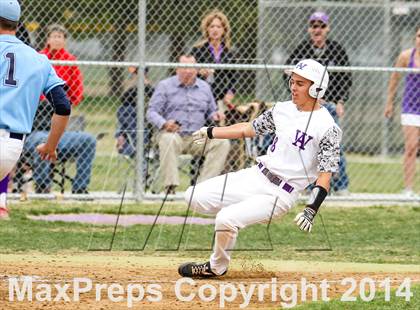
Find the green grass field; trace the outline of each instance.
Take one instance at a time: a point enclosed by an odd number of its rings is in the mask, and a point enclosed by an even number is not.
[[[300,232],[293,222],[293,217],[303,206],[297,206],[289,214],[273,222],[267,232],[267,225],[257,225],[241,230],[233,257],[234,265],[243,262],[265,262],[263,266],[277,268],[279,263],[295,265],[294,270],[301,272],[321,272],[329,269],[343,272],[353,270],[351,266],[359,264],[358,270],[362,272],[362,264],[371,271],[376,270],[397,273],[403,270],[409,275],[407,268],[414,273],[420,274],[420,208],[416,206],[371,207],[353,208],[323,207],[322,216],[332,247],[332,251],[320,251],[328,246],[319,216],[312,234]],[[106,260],[107,255],[116,256],[155,257],[157,266],[164,263],[162,259],[182,261],[187,258],[202,259],[210,254],[214,225],[187,225],[178,251],[174,249],[178,246],[182,225],[156,225],[152,231],[149,241],[143,250],[145,240],[151,229],[152,225],[136,225],[128,227],[119,226],[116,232],[112,252],[107,252],[112,238],[114,227],[110,225],[98,225],[74,223],[34,221],[26,217],[30,215],[38,215],[72,213],[96,213],[117,214],[119,206],[110,204],[78,203],[47,201],[33,201],[24,203],[11,204],[11,220],[0,222],[0,255],[10,256],[17,255],[29,256],[50,255],[57,257],[75,257],[87,255],[96,255],[96,250],[102,250],[99,257]],[[412,297],[408,303],[395,295],[395,290],[391,291],[391,301],[385,301],[384,292],[378,288],[374,299],[368,303],[359,298],[353,302],[345,302],[333,299],[327,303],[321,302],[307,302],[297,309],[419,309],[420,283],[414,282],[411,287]],[[158,203],[138,204],[133,203],[122,206],[122,214],[141,214],[156,215],[160,205]],[[162,215],[175,216],[184,216],[186,212],[186,204],[169,202],[162,211]],[[272,248],[268,239],[268,232],[272,238]],[[62,264],[52,259],[53,264]],[[319,267],[310,267],[318,263]]]
[[[283,218],[273,222],[269,229],[273,245],[272,250],[268,238],[267,225],[256,225],[245,229],[240,232],[237,248],[249,251],[238,251],[236,256],[249,255],[262,258],[304,260],[363,262],[378,263],[417,264],[420,260],[420,207],[386,207],[340,208],[329,207],[322,210],[322,216],[329,236],[333,251],[296,251],[296,249],[327,248],[328,244],[319,217],[316,222],[314,233],[307,235],[298,230],[293,223],[293,217],[302,208],[298,206]],[[33,221],[28,219],[27,215],[63,213],[87,213],[96,212],[117,214],[119,205],[74,204],[39,201],[11,206],[12,214],[11,220],[3,222],[0,228],[0,251],[5,253],[10,252],[35,250],[51,253],[69,250],[81,252],[94,248],[107,249],[111,241],[114,227],[110,226],[73,223]],[[213,225],[186,225],[180,249],[187,249],[188,255],[202,255],[210,249],[213,236]],[[145,252],[153,252],[157,250],[171,250],[177,247],[181,232],[182,225],[156,225],[152,231],[149,241],[145,248]],[[151,225],[136,225],[129,227],[118,227],[114,242],[114,250],[142,250],[147,235],[151,229]],[[159,204],[129,204],[123,207],[122,214],[143,214],[156,215]],[[162,215],[185,215],[186,205],[169,203],[162,210]],[[185,251],[176,251],[176,255],[185,255]]]

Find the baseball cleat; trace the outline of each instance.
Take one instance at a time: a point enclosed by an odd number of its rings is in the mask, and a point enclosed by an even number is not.
[[[210,262],[203,263],[199,264],[194,262],[189,262],[183,264],[179,266],[178,271],[179,274],[184,277],[199,278],[206,278],[217,277],[220,275],[218,275],[211,271]],[[225,274],[227,270],[221,275],[220,276],[221,276]]]

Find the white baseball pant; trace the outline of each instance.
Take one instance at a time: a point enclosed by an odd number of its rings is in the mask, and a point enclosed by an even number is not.
[[[0,129],[0,180],[2,180],[13,168],[17,162],[21,154],[23,147],[23,140],[9,138],[9,132],[3,129]]]
[[[230,252],[234,247],[239,230],[253,224],[269,222],[270,218],[275,218],[286,214],[294,204],[297,199],[298,194],[296,191],[289,193],[269,181],[256,166],[228,174],[222,202],[221,198],[226,175],[222,175],[197,184],[192,194],[193,186],[189,187],[185,194],[185,198],[188,204],[192,195],[191,206],[193,210],[203,214],[207,214],[216,215],[215,222],[215,242],[213,253],[210,258],[210,264],[213,272],[219,275],[223,273],[227,270],[230,260]]]

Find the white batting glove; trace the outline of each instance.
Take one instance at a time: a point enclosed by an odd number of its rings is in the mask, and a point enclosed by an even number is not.
[[[303,212],[298,213],[294,220],[294,221],[299,228],[303,231],[311,232],[311,231],[316,213],[317,212],[307,206],[303,211]]]
[[[206,139],[208,139],[207,130],[208,127],[203,127],[196,131],[192,134],[193,140],[194,143],[199,145],[205,143]]]

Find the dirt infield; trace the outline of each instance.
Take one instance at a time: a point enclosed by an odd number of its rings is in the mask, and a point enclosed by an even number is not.
[[[352,277],[359,286],[360,279],[368,277],[375,281],[381,281],[388,277],[391,281],[390,287],[396,287],[407,277],[417,284],[420,280],[420,270],[418,265],[397,265],[295,262],[287,261],[249,261],[241,260],[235,261],[229,273],[218,280],[197,280],[193,283],[185,282],[181,284],[176,266],[189,259],[181,258],[143,256],[113,252],[109,253],[47,255],[34,253],[18,255],[0,254],[0,309],[127,309],[130,305],[127,298],[128,288],[131,284],[133,296],[138,297],[138,301],[133,300],[132,309],[215,309],[223,305],[221,296],[232,297],[232,290],[236,290],[237,294],[233,301],[224,303],[224,308],[237,308],[241,305],[246,305],[242,292],[253,292],[246,309],[263,308],[279,308],[281,301],[291,305],[291,301],[280,297],[291,296],[291,287],[296,284],[297,290],[296,301],[301,304],[303,278],[316,287],[318,300],[322,299],[321,281],[326,279],[329,286],[326,290],[328,298],[341,298],[350,285],[340,283],[344,278]],[[24,288],[23,281],[12,282],[12,279],[24,280],[23,276],[31,276],[32,282],[33,301],[28,301],[28,295],[24,295],[24,301],[18,301],[18,291]],[[84,278],[78,282],[84,289],[90,280],[93,288],[85,293],[80,294],[80,301],[74,301],[75,278]],[[307,289],[306,300],[312,300],[313,289]],[[187,297],[192,293],[196,294],[191,301],[182,301],[182,296]],[[70,300],[65,302],[59,294],[60,289]],[[119,301],[112,301],[108,296],[111,290],[111,296],[123,298]],[[13,287],[13,296],[14,300],[10,302],[9,287]],[[47,287],[52,285],[50,302]],[[205,301],[200,296],[210,299],[214,297],[213,301]],[[176,292],[176,286],[180,286],[180,292]],[[144,297],[139,296],[144,288]],[[355,293],[359,294],[358,285]],[[35,301],[40,298],[46,301]],[[15,288],[10,283],[16,283]],[[61,299],[54,302],[54,298]]]

